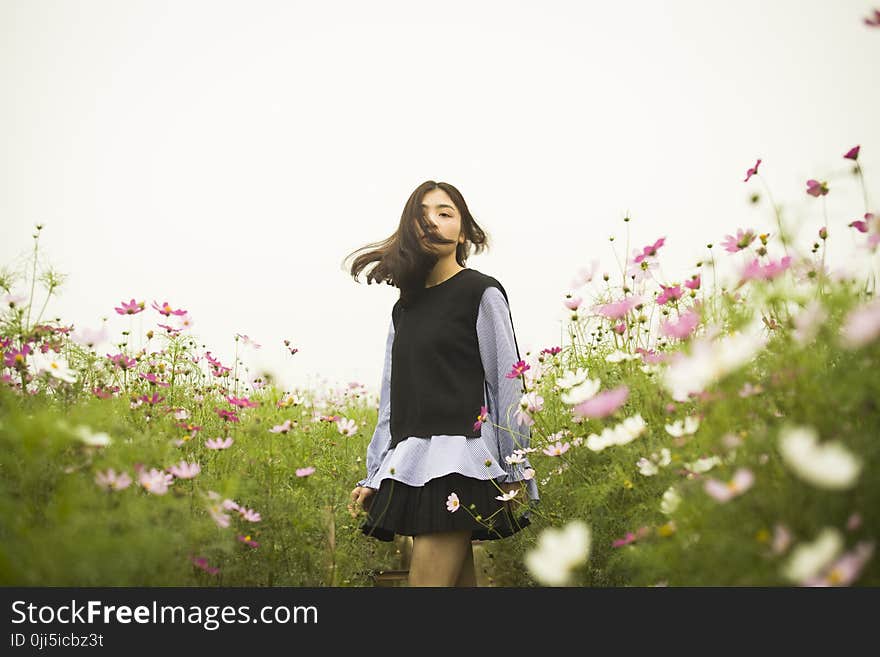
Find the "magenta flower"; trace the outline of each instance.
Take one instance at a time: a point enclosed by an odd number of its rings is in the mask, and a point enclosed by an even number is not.
[[[700,319],[700,314],[692,309],[681,315],[677,322],[670,320],[660,322],[660,330],[663,335],[679,339],[685,339],[692,333],[699,323]]]
[[[739,228],[735,237],[731,235],[725,235],[725,239],[721,242],[726,251],[733,253],[747,248],[755,239],[756,235],[752,229],[744,230]]]
[[[168,387],[171,385],[167,382],[162,382],[155,374],[151,373],[143,373],[143,372],[138,374],[140,377],[146,380],[153,385],[157,385],[161,387]]]
[[[218,438],[206,440],[205,442],[205,446],[210,449],[216,450],[220,450],[229,448],[234,442],[231,437],[226,437],[228,438],[222,439]]]
[[[643,526],[636,533],[628,532],[624,538],[614,540],[611,547],[618,548],[630,544],[644,537],[650,533],[650,528]]]
[[[677,300],[682,296],[683,292],[681,289],[680,285],[667,286],[662,284],[659,284],[663,290],[661,294],[657,297],[656,301],[658,305],[663,305],[672,300]]]
[[[114,355],[106,354],[107,358],[113,363],[116,368],[126,370],[134,368],[137,364],[137,360],[129,357],[122,353]]]
[[[295,472],[297,477],[305,477],[310,475],[314,473],[316,469],[314,466],[307,466],[309,467],[299,468]]]
[[[26,360],[26,356],[33,352],[28,343],[25,343],[21,349],[12,349],[4,353],[4,365],[11,368],[18,369],[23,369],[27,367]]]
[[[829,191],[826,181],[821,182],[813,179],[807,180],[807,193],[817,198],[823,195],[827,195]]]
[[[173,310],[167,301],[163,301],[161,306],[154,300],[152,307],[165,316],[169,316],[173,314],[178,316],[187,314],[187,310]]]
[[[754,475],[748,468],[739,468],[730,482],[723,482],[713,479],[709,479],[704,483],[704,488],[707,493],[719,502],[724,503],[735,497],[740,495],[747,491],[754,484]]]
[[[700,288],[701,284],[701,277],[699,274],[692,276],[692,278],[686,281],[684,284],[688,289],[696,290]]]
[[[843,157],[848,159],[857,160],[860,148],[860,146],[858,145],[849,150]]]
[[[614,331],[619,334],[623,334],[626,330],[626,323],[622,322],[613,327]]]
[[[247,407],[255,407],[259,406],[259,402],[254,402],[250,401],[247,397],[237,398],[233,396],[228,396],[227,401],[232,405],[244,408]]]
[[[114,309],[118,314],[125,315],[133,315],[142,312],[145,308],[145,302],[136,302],[133,297],[128,303],[121,301],[121,307],[115,307]]]
[[[229,411],[215,407],[215,412],[222,418],[226,421],[234,422],[238,422],[240,421],[238,417],[234,411]]]
[[[875,9],[873,10],[874,16],[872,17],[868,17],[864,18],[864,23],[869,26],[874,27],[880,27],[880,10]]]
[[[597,312],[611,319],[620,319],[623,317],[635,307],[642,302],[641,298],[636,295],[631,295],[619,301],[600,305],[595,308]]]
[[[758,158],[756,164],[752,168],[748,169],[744,182],[748,181],[752,175],[756,175],[758,172],[758,168],[762,160]]]
[[[868,220],[870,213],[865,214],[865,220],[856,220],[848,224],[848,227],[852,227],[856,228],[859,232],[863,233],[867,233],[869,229],[869,224]]]
[[[634,350],[641,355],[642,359],[645,364],[658,364],[666,361],[668,355],[656,352],[653,350],[646,350],[640,347],[638,347]]]
[[[209,566],[206,558],[202,557],[192,557],[191,555],[191,560],[194,565],[208,573],[214,575],[218,574],[220,570],[219,568]]]
[[[579,417],[592,418],[603,418],[615,412],[628,398],[629,390],[626,385],[621,385],[616,388],[599,393],[591,398],[572,407],[572,412]]]
[[[253,548],[258,548],[260,544],[257,542],[251,539],[250,535],[244,536],[246,535],[238,535],[236,539]]]
[[[645,259],[649,257],[655,257],[659,248],[663,246],[665,242],[665,237],[661,237],[654,243],[643,248],[640,254],[637,249],[633,252],[636,254],[633,260],[636,263],[640,263]]]
[[[150,404],[155,405],[164,400],[164,396],[160,396],[158,393],[154,393],[149,396],[145,395],[141,395],[138,399],[142,401]]]
[[[479,430],[481,427],[482,423],[488,421],[488,411],[487,406],[483,405],[480,410],[477,420],[474,425],[474,431]]]
[[[530,367],[524,360],[520,360],[512,366],[512,370],[504,376],[510,379],[516,378],[522,375],[526,371],[530,369]]]

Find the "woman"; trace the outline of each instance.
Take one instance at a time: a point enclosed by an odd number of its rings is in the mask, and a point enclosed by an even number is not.
[[[385,282],[400,288],[387,338],[378,423],[367,451],[367,475],[351,492],[352,504],[368,512],[361,531],[381,541],[392,541],[395,534],[414,536],[409,575],[409,586],[476,586],[472,541],[502,539],[530,524],[530,506],[540,500],[529,458],[530,427],[513,419],[524,390],[514,367],[520,360],[505,290],[495,278],[464,266],[472,243],[478,253],[486,246],[486,235],[473,219],[460,192],[449,183],[426,181],[410,195],[395,234],[355,259],[350,271],[355,279],[367,264],[379,261],[367,276],[367,282]]]

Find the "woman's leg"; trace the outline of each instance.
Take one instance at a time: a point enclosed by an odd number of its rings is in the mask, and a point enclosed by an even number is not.
[[[474,587],[478,586],[476,579],[473,546],[471,542],[466,553],[463,565],[457,581],[455,585],[457,587]]]
[[[455,586],[468,552],[471,552],[471,530],[437,532],[418,535],[413,538],[413,546],[409,574],[409,586],[441,586],[448,587]]]

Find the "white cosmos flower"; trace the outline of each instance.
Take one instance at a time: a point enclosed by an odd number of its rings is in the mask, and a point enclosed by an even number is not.
[[[812,427],[802,426],[786,426],[780,432],[780,452],[785,462],[798,477],[819,488],[837,490],[852,488],[861,473],[862,464],[858,457],[845,448],[838,440],[818,444],[818,433]]]
[[[74,431],[77,437],[85,444],[91,446],[101,446],[101,447],[109,445],[112,441],[109,435],[104,432],[93,433],[89,427],[84,425],[79,425]]]
[[[783,574],[792,581],[799,582],[814,577],[828,565],[843,549],[843,538],[840,531],[832,527],[825,527],[813,542],[799,545],[793,550],[790,557],[783,568]]]
[[[694,416],[686,416],[684,421],[678,420],[671,424],[665,425],[666,432],[675,437],[680,437],[684,435],[691,435],[695,433],[699,427],[700,421],[698,417]]]
[[[562,402],[571,405],[576,405],[594,397],[601,387],[601,383],[599,379],[586,379],[579,383],[562,392],[560,396]]]
[[[658,465],[652,461],[651,461],[646,458],[642,457],[637,463],[640,473],[645,476],[654,476],[659,472]]]
[[[579,366],[575,372],[570,371],[566,371],[563,376],[557,377],[556,382],[557,386],[562,389],[568,389],[585,381],[588,377],[588,371]]]
[[[591,540],[590,528],[582,520],[573,520],[561,529],[550,527],[543,530],[538,538],[537,546],[525,555],[524,562],[530,573],[543,584],[550,586],[562,586],[569,582],[572,570],[587,560],[590,552]]]
[[[668,515],[673,513],[677,509],[681,502],[681,498],[674,485],[668,488],[663,494],[660,506],[661,512]]]
[[[623,422],[612,428],[607,427],[602,431],[601,435],[591,434],[587,437],[586,446],[593,451],[601,451],[606,448],[613,445],[625,445],[634,440],[642,434],[646,428],[646,424],[640,414],[625,419]]]
[[[45,354],[38,350],[36,350],[27,356],[27,361],[34,375],[38,375],[43,372],[47,372],[54,378],[73,384],[76,380],[76,372],[68,367],[67,362],[57,354],[50,350]]]
[[[622,361],[633,360],[638,360],[642,357],[638,354],[632,354],[625,352],[621,350],[615,350],[607,355],[605,358],[605,361],[611,363],[617,363]]]
[[[763,347],[767,341],[760,318],[756,318],[740,332],[718,339],[713,338],[714,330],[704,337],[693,340],[690,354],[681,354],[666,367],[661,376],[662,384],[676,401],[689,401],[689,393],[698,393],[751,360]]]
[[[696,473],[703,473],[722,463],[721,459],[717,456],[701,458],[693,462],[685,463],[685,467],[689,470]]]

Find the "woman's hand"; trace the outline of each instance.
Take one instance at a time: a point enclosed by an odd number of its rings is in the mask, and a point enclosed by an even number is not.
[[[371,501],[370,497],[375,493],[375,489],[364,486],[356,486],[351,493],[351,502],[348,506],[349,512],[352,517],[355,517],[358,513],[358,509],[363,508],[368,511]]]

